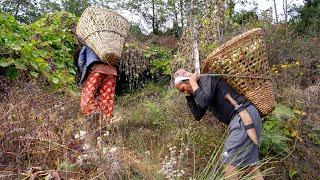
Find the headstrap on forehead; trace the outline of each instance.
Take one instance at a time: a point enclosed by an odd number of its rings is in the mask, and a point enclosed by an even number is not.
[[[176,85],[186,80],[189,80],[189,77],[179,77],[175,78],[174,82],[175,84]]]

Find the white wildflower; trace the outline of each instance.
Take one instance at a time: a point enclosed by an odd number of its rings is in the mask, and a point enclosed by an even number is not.
[[[177,149],[176,151],[176,146],[170,147],[169,145],[170,157],[166,156],[162,164],[162,168],[157,172],[160,174],[161,174],[165,175],[166,179],[175,179],[178,177],[182,177],[185,173],[185,171],[183,170],[178,170],[181,168],[177,166],[180,164],[181,164],[182,157],[184,156],[184,153],[181,149],[176,155]]]
[[[102,150],[103,155],[106,155],[108,152],[108,148],[104,147]]]
[[[116,147],[112,147],[109,151],[111,153],[112,153],[116,152],[117,148]]]
[[[109,131],[106,131],[103,135],[104,137],[109,136],[110,132],[109,134]]]
[[[88,156],[88,154],[84,154],[79,156],[78,157],[76,161],[76,163],[82,165],[83,164],[83,160],[85,160]]]
[[[83,140],[85,137],[87,133],[86,131],[81,131],[74,136],[76,140],[77,139]]]
[[[79,156],[76,161],[77,164],[82,165],[83,164],[83,160],[82,156]]]
[[[83,149],[83,150],[87,150],[90,149],[90,145],[88,144],[84,144]]]

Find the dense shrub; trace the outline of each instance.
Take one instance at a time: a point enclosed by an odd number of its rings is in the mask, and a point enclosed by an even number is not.
[[[289,151],[289,146],[288,142],[292,140],[296,140],[300,139],[297,131],[295,127],[297,120],[292,109],[283,105],[277,105],[274,111],[265,118],[263,125],[263,130],[261,143],[260,147],[260,151],[263,155],[272,154],[277,154]]]
[[[298,32],[313,35],[317,35],[320,31],[320,0],[313,0],[315,1],[310,1],[306,2],[305,6],[300,7],[298,10],[298,16],[294,19],[295,21],[295,28]]]
[[[12,78],[18,77],[20,73],[24,75],[28,74],[33,77],[44,77],[49,83],[60,85],[73,84],[75,80],[74,76],[75,72],[73,64],[72,56],[76,42],[71,30],[76,25],[76,17],[68,12],[63,12],[53,14],[49,14],[34,23],[27,25],[20,24],[15,20],[13,16],[5,14],[0,14],[0,22],[1,26],[0,31],[0,43],[1,47],[0,51],[1,55],[0,64],[1,67],[8,67],[7,71],[7,75]]]

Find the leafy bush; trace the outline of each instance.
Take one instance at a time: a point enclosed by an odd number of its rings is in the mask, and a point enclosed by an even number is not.
[[[13,78],[19,76],[19,72],[28,71],[28,74],[34,77],[42,76],[48,81],[53,84],[61,85],[68,84],[73,84],[75,80],[74,78],[75,72],[73,65],[72,55],[76,44],[71,29],[76,23],[76,17],[68,12],[63,12],[53,14],[49,14],[37,21],[29,25],[23,25],[18,23],[13,16],[5,14],[0,14],[0,21],[1,25],[0,32],[0,44],[2,47],[0,50],[1,55],[0,64],[1,67],[9,67],[7,74],[8,75]]]
[[[146,39],[146,35],[144,34],[143,33],[140,28],[139,25],[135,24],[133,25],[131,25],[130,28],[129,35],[135,37],[139,40],[141,41],[145,41]]]
[[[151,63],[151,73],[154,74],[159,73],[163,75],[170,75],[172,74],[171,69],[171,62],[173,58],[173,57],[169,50],[165,48],[156,46],[149,46],[151,47],[147,47],[144,52],[145,57],[148,58],[153,57]]]
[[[252,11],[245,11],[239,12],[234,14],[232,18],[232,21],[241,25],[245,24],[249,22],[259,21],[258,20],[258,16],[256,12],[251,10]]]
[[[296,17],[294,25],[296,30],[301,33],[305,33],[313,35],[317,35],[320,30],[320,0],[316,0],[312,1],[306,2],[305,6],[302,7],[298,9],[298,16]]]
[[[276,154],[289,151],[289,147],[287,142],[291,140],[290,138],[299,139],[299,136],[297,132],[294,128],[294,124],[291,123],[295,121],[295,117],[293,112],[290,108],[283,105],[277,105],[277,106],[274,111],[265,118],[265,121],[263,125],[263,131],[262,138],[260,146],[260,152],[264,155],[266,155],[271,152]]]

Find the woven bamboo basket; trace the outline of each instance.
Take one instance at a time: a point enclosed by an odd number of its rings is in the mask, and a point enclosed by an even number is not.
[[[99,7],[88,7],[83,13],[80,18],[76,28],[76,33],[99,57],[103,62],[113,65],[120,59],[123,48],[125,41],[129,28],[129,23],[125,18],[118,14],[107,9]]]
[[[269,75],[267,57],[263,31],[262,29],[252,29],[232,39],[219,47],[210,54],[203,62],[201,68],[203,73],[215,73],[228,75],[223,77],[226,81],[242,95],[243,95],[255,105],[259,111],[261,115],[267,115],[274,109],[276,102],[274,97],[272,83],[270,79],[268,79]],[[255,77],[263,77],[261,78],[253,78]]]

